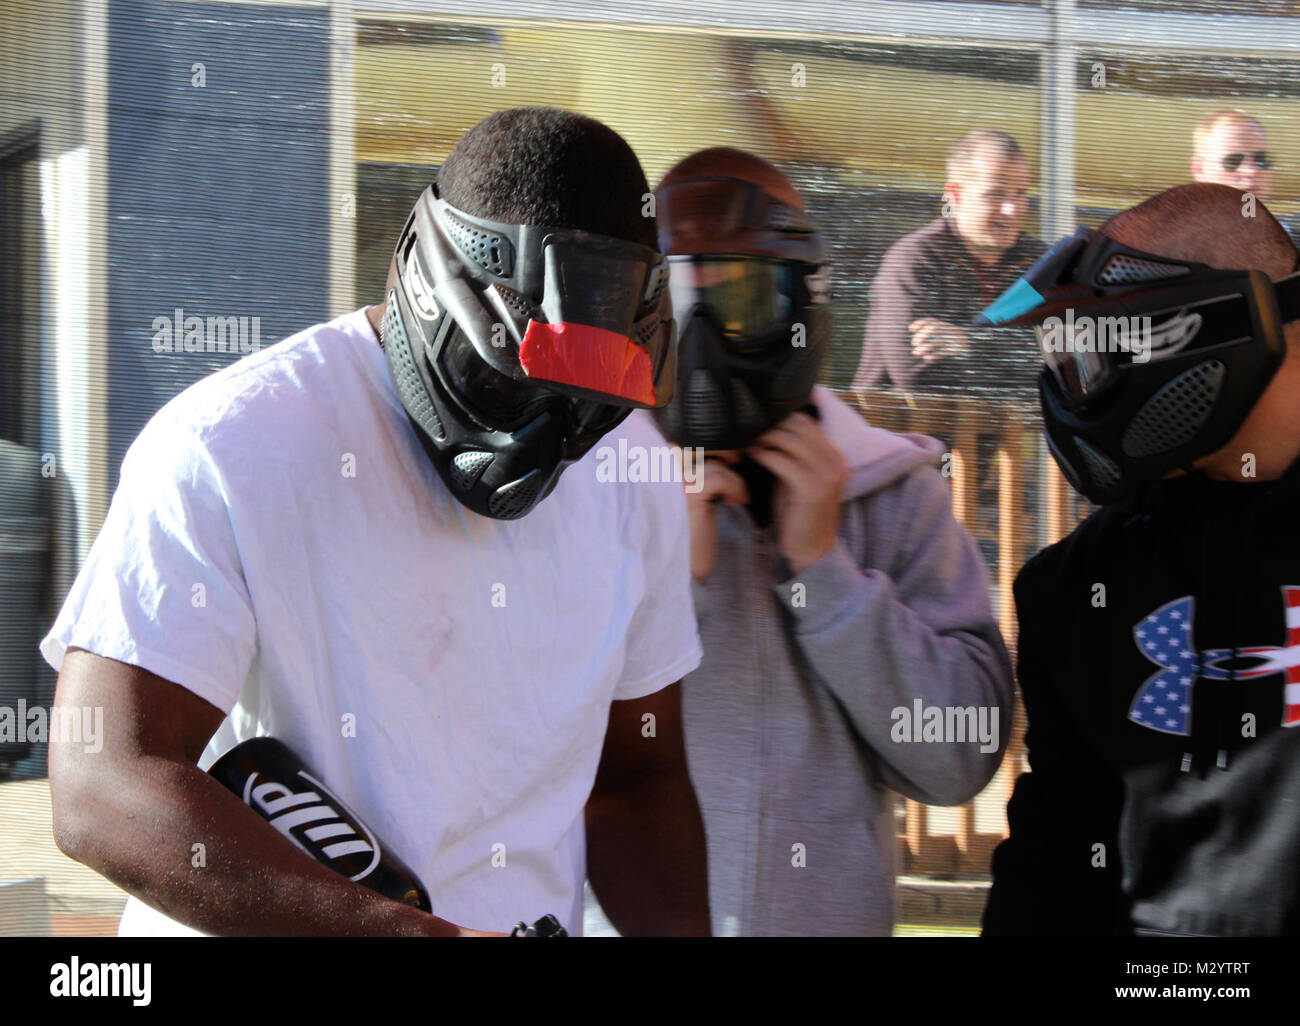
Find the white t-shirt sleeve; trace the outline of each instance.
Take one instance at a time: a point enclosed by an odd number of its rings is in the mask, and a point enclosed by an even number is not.
[[[650,529],[644,552],[646,589],[631,620],[623,676],[614,696],[617,701],[641,698],[674,683],[699,666],[702,656],[691,592],[689,534],[685,498],[681,485],[664,483],[632,486],[643,491]]]
[[[140,667],[183,686],[227,713],[234,707],[256,651],[256,626],[220,477],[197,432],[175,423],[165,410],[149,422],[128,451],[107,517],[41,650],[57,671],[69,646]]]

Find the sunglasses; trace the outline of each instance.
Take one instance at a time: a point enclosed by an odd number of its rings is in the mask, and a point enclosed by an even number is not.
[[[1271,168],[1273,162],[1266,151],[1260,150],[1250,154],[1239,152],[1224,155],[1222,162],[1224,169],[1230,172],[1235,172],[1243,163],[1248,156],[1252,158],[1255,166],[1261,170],[1267,170]]]

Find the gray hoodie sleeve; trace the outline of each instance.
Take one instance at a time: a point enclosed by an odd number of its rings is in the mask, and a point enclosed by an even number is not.
[[[800,575],[773,586],[792,618],[798,646],[818,679],[835,695],[860,738],[876,754],[883,781],[895,790],[924,804],[957,805],[975,796],[995,773],[1009,738],[1013,692],[1010,661],[990,609],[987,574],[973,542],[952,516],[947,485],[934,467],[925,464],[886,488],[846,504],[838,542],[820,561]],[[997,750],[982,753],[979,740],[921,743],[921,723],[908,726],[918,698],[923,708],[967,707],[984,708]]]

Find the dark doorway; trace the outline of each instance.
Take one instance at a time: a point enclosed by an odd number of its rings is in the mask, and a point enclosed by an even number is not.
[[[40,224],[40,192],[38,162],[38,133],[31,127],[0,138],[0,438],[36,448],[40,442],[40,379],[39,316],[41,247]]]

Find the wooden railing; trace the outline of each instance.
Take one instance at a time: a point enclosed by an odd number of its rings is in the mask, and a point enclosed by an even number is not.
[[[947,441],[951,458],[946,461],[945,474],[950,478],[954,516],[975,536],[981,535],[981,521],[996,508],[996,531],[986,538],[994,543],[996,557],[988,567],[1000,629],[1015,662],[1017,622],[1012,589],[1016,575],[1027,554],[1066,535],[1086,513],[1042,445],[1038,444],[1040,418],[1036,403],[1023,401],[911,395],[878,391],[837,393],[876,427],[934,435]],[[902,873],[938,877],[968,877],[988,874],[992,850],[1006,835],[1005,807],[1017,777],[1024,769],[1023,716],[1017,691],[1006,754],[994,778],[979,797],[957,808],[952,830],[936,829],[936,821],[953,815],[905,798],[900,835]],[[988,473],[996,486],[996,501],[980,504],[980,481]],[[1035,501],[1027,506],[1024,497],[1027,478],[1038,481]],[[998,826],[977,830],[977,807]],[[992,466],[979,466],[980,449],[991,459]]]

